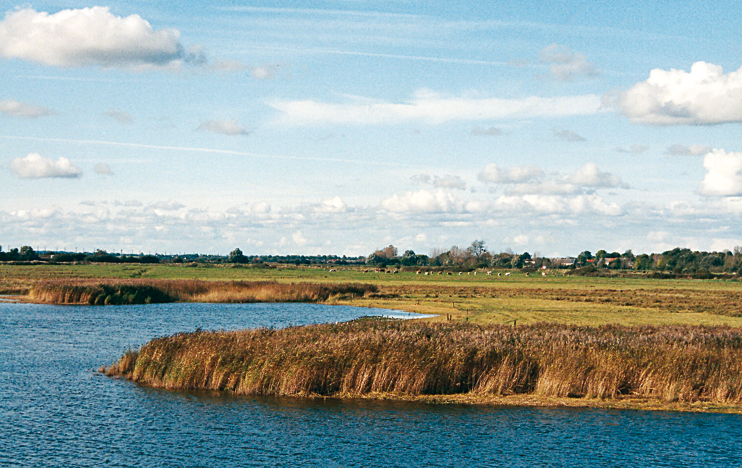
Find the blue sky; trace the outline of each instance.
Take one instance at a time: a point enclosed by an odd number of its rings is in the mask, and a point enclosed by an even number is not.
[[[714,2],[428,2],[406,1],[267,2],[117,2],[113,4],[52,2],[21,4],[3,2],[0,38],[0,243],[5,249],[28,244],[41,249],[222,253],[239,246],[245,253],[365,255],[389,244],[423,253],[483,239],[491,251],[536,252],[546,256],[575,255],[583,250],[658,252],[677,246],[718,251],[742,245],[742,8],[737,0]]]

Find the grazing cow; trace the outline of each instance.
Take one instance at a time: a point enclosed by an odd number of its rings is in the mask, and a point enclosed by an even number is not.
[[[487,270],[486,275],[491,275],[492,273],[492,271],[488,271]]]
[[[497,276],[500,277],[501,277],[501,272],[498,272]]]
[[[452,272],[447,272],[447,275],[451,275],[452,277]]]
[[[335,272],[338,270],[334,269],[330,269],[329,272]]]
[[[547,276],[547,273],[545,272],[543,272],[541,273],[543,277]]]
[[[527,272],[526,271],[525,276],[529,276],[529,272]]]
[[[506,278],[507,276],[511,276],[511,273],[510,272],[506,272],[505,274]]]
[[[417,270],[416,273],[418,276],[421,272],[421,270]]]

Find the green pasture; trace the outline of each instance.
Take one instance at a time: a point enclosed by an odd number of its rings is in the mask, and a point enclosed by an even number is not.
[[[742,327],[742,283],[734,279],[706,280],[676,279],[654,279],[638,274],[625,277],[596,277],[564,276],[562,271],[548,271],[545,277],[538,272],[528,275],[515,271],[508,276],[494,274],[417,274],[413,271],[396,273],[364,272],[362,268],[294,266],[259,267],[238,265],[141,264],[17,265],[2,264],[0,268],[0,294],[24,294],[38,281],[58,279],[194,279],[208,281],[274,281],[290,283],[297,282],[360,282],[378,285],[379,293],[369,297],[333,300],[332,303],[403,310],[437,315],[432,321],[452,320],[479,323],[501,323],[524,324],[546,322],[585,325],[617,324],[626,325],[724,325]]]

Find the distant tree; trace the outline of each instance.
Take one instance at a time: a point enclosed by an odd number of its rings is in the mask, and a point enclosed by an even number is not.
[[[652,269],[653,260],[649,255],[645,254],[641,254],[635,258],[634,267],[635,270],[643,271],[647,271]]]
[[[239,248],[235,249],[229,253],[228,262],[231,263],[247,263],[250,261],[249,260],[243,253]]]
[[[421,255],[415,254],[415,252],[411,250],[407,250],[400,259],[400,263],[404,266],[423,266],[428,264],[429,258],[425,255]]]
[[[34,260],[38,259],[38,256],[31,246],[22,246],[19,253],[22,260]]]
[[[485,244],[485,241],[481,240],[474,240],[470,246],[467,250],[469,254],[477,258],[478,258],[485,254],[487,251]]]
[[[592,253],[591,252],[586,250],[579,254],[576,260],[576,264],[580,266],[584,266],[587,262],[589,260],[593,259]]]
[[[374,252],[377,256],[386,259],[392,259],[398,256],[398,249],[394,246],[390,244],[390,245],[382,249],[380,249]]]

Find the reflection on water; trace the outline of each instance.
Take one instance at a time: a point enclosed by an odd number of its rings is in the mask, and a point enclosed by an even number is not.
[[[63,307],[0,303],[0,445],[0,466],[343,466],[669,466],[736,466],[742,443],[742,418],[735,415],[686,414],[578,409],[505,408],[361,400],[355,401],[241,397],[203,392],[172,392],[152,389],[98,375],[92,370],[116,360],[126,348],[139,346],[153,337],[201,327],[205,329],[231,329],[264,326],[278,327],[319,322],[349,320],[374,310],[299,304],[219,305],[189,304],[107,307]]]

